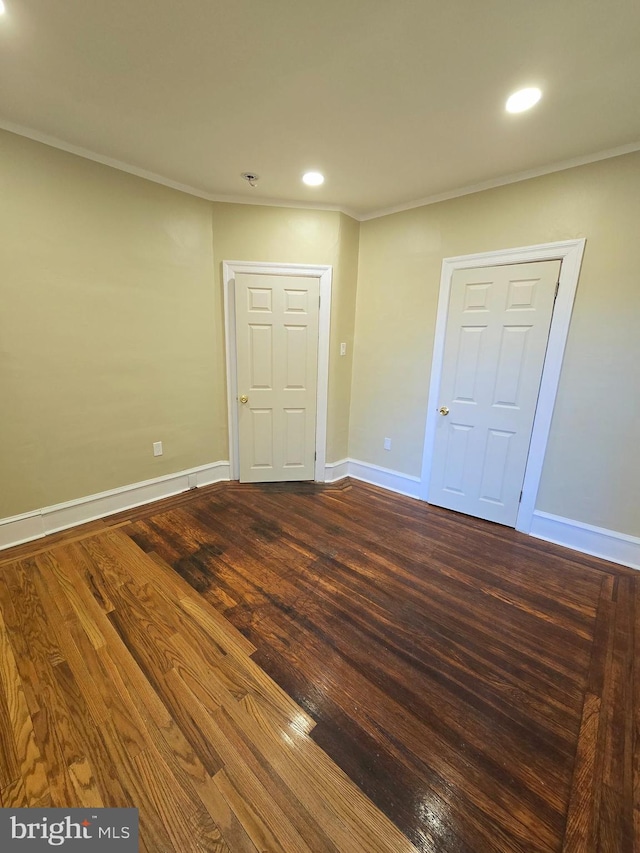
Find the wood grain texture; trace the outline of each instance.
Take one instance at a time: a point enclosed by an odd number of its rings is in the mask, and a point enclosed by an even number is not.
[[[300,788],[312,784],[299,775],[285,774],[281,768],[295,765],[285,754],[309,746],[318,749],[308,737],[314,722],[250,657],[256,647],[160,558],[147,556],[120,528],[58,538],[48,551],[39,543],[32,556],[20,550],[20,560],[3,564],[0,597],[0,796],[5,806],[135,806],[140,809],[141,849],[157,851],[205,851],[249,853],[266,850],[335,853],[334,826],[348,802],[361,831],[351,831],[346,850],[404,853],[415,850],[407,839],[320,750],[316,755],[312,792],[300,799]],[[256,724],[257,707],[277,734],[267,742]],[[28,657],[29,666],[17,667],[16,650]],[[25,684],[32,691],[32,703],[27,702]],[[371,845],[372,826],[379,835]]]
[[[159,555],[259,648],[254,658],[317,722],[310,735],[421,850],[499,851],[579,849],[582,836],[604,849],[609,832],[619,845],[629,845],[629,816],[620,818],[619,796],[609,796],[608,776],[623,776],[633,749],[633,701],[625,687],[630,677],[623,637],[628,636],[630,616],[623,622],[612,596],[621,578],[635,589],[636,576],[628,570],[497,527],[356,483],[337,490],[303,490],[296,486],[229,487],[133,522],[127,533],[144,549]],[[594,833],[584,835],[585,812],[590,812]]]
[[[640,627],[639,577],[630,570],[361,484],[345,481],[326,488],[314,484],[214,485],[3,553],[0,576],[0,800],[3,805],[136,805],[141,811],[142,851],[257,851],[479,853],[630,853],[639,842],[640,816]]]

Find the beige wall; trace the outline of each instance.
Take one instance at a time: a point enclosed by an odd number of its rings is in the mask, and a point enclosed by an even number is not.
[[[351,421],[350,457],[419,477],[421,468],[430,368],[442,257],[583,237],[588,238],[537,506],[540,510],[636,536],[640,534],[640,455],[636,452],[640,421],[640,397],[637,378],[640,361],[640,336],[636,330],[640,313],[640,154],[633,154],[361,223]],[[382,450],[385,435],[394,439],[391,452]]]
[[[7,133],[0,133],[0,261],[1,277],[0,344],[0,518],[225,457],[225,449],[211,425],[219,415],[209,376],[214,355],[211,318],[214,311],[211,206],[206,202]],[[165,456],[154,460],[150,448],[155,439],[164,441]]]
[[[228,448],[220,265],[226,259],[334,264],[334,309],[329,406],[328,460],[344,457],[347,448],[351,358],[336,358],[336,339],[352,343],[359,224],[337,213],[212,204],[0,130],[0,493],[0,518],[227,458]],[[154,459],[151,446],[156,439],[164,442],[164,456]]]

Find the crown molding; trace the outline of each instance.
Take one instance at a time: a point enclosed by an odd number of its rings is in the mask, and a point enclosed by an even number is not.
[[[534,169],[520,172],[428,196],[394,206],[363,213],[344,206],[318,203],[314,204],[292,200],[271,198],[249,198],[242,196],[209,193],[198,188],[172,180],[164,176],[78,146],[28,127],[19,125],[0,119],[0,129],[135,176],[190,195],[212,202],[323,211],[339,212],[359,222],[367,221],[472,194],[564,170],[640,151],[640,141],[562,161]]]
[[[212,202],[299,209],[338,212],[359,221],[359,216],[349,208],[337,205],[317,203],[308,203],[294,200],[270,198],[250,198],[240,196],[209,193],[196,187],[178,182],[161,175],[67,142],[36,130],[0,119],[0,129],[14,134],[80,157],[184,193]]]
[[[359,221],[367,221],[456,198],[519,182],[584,165],[640,151],[640,140],[618,147],[558,162],[545,166],[512,174],[471,185],[467,185],[453,190],[411,201],[395,206],[361,214],[357,217]]]

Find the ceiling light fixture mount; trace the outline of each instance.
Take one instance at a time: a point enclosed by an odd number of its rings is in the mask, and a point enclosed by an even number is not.
[[[256,184],[259,179],[259,175],[254,172],[246,172],[241,174],[241,176],[252,188],[256,188]]]
[[[517,91],[510,96],[506,102],[505,108],[508,112],[515,113],[522,112],[531,108],[539,101],[542,96],[541,90],[536,87],[528,87]]]
[[[324,177],[321,173],[313,171],[309,171],[303,175],[302,180],[306,185],[314,187],[319,186],[325,181]]]

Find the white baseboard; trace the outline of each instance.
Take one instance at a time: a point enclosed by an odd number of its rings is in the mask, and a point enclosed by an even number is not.
[[[40,538],[46,535],[161,499],[172,496],[196,487],[230,480],[229,461],[220,461],[126,486],[8,518],[0,519],[0,550]]]
[[[324,483],[333,483],[349,476],[349,459],[344,459],[337,462],[325,464],[325,469]]]
[[[640,538],[576,521],[536,510],[533,515],[530,533],[534,537],[565,546],[571,549],[636,569],[640,569]]]
[[[221,461],[171,474],[0,520],[0,550],[38,539],[49,534],[178,494],[196,487],[230,480],[230,466],[228,461]],[[640,538],[535,510],[529,535],[584,553],[640,570]],[[419,499],[420,478],[352,459],[345,459],[325,465],[325,482],[335,482],[348,476],[413,498]]]
[[[640,569],[640,538],[535,510],[529,534],[537,538],[567,547],[573,550],[636,569]],[[411,497],[419,498],[420,479],[371,464],[352,459],[346,459],[326,466],[326,481],[332,482],[347,476]]]
[[[400,494],[419,499],[420,478],[405,474],[375,465],[352,459],[345,459],[325,467],[326,477],[326,482],[331,482],[349,476],[355,479],[375,485]]]
[[[42,517],[39,511],[32,512],[0,520],[0,550],[39,538],[45,535],[43,531]]]

